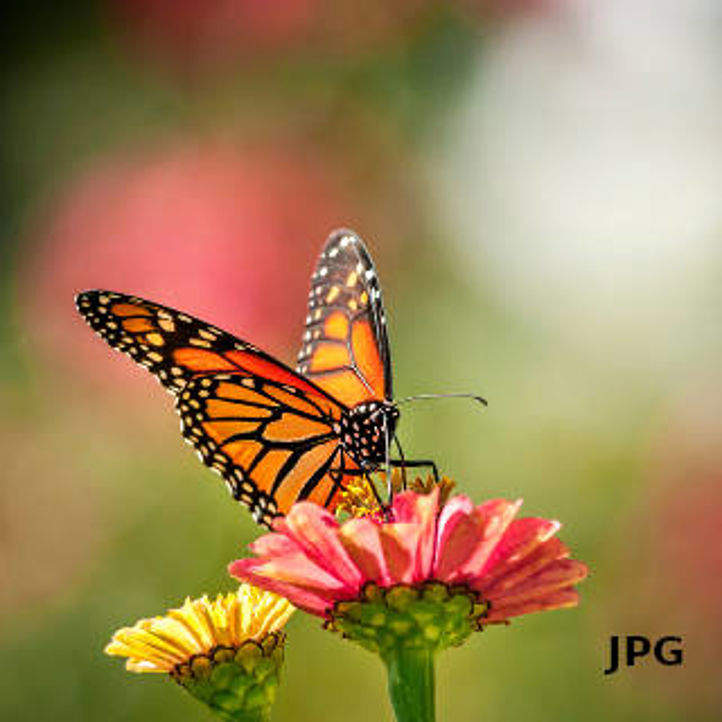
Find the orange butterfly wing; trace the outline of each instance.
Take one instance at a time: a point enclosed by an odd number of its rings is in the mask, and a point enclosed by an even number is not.
[[[175,396],[185,438],[196,447],[203,461],[224,476],[234,497],[250,507],[256,521],[269,525],[274,517],[286,513],[295,500],[311,499],[333,510],[346,478],[358,468],[341,448],[338,422],[346,408],[323,390],[252,345],[182,312],[135,297],[106,291],[86,291],[76,297],[77,308],[88,323],[109,345],[127,354],[150,371]]]
[[[133,296],[106,291],[90,290],[79,294],[76,299],[77,308],[89,325],[112,347],[131,356],[137,363],[145,367],[173,394],[177,394],[189,380],[200,374],[225,373],[249,373],[283,384],[290,384],[306,392],[318,394],[319,389],[292,370],[251,344],[213,326],[174,309]]]
[[[378,277],[369,254],[360,238],[350,230],[338,230],[331,234],[319,258],[312,281],[304,340],[297,362],[297,371],[349,407],[372,400],[390,400],[392,396],[392,378],[385,315]]]
[[[198,450],[203,461],[226,479],[234,497],[251,508],[255,521],[269,525],[274,517],[285,514],[296,501],[307,499],[333,510],[338,502],[347,474],[358,468],[342,450],[336,431],[340,410],[321,395],[304,392],[296,387],[277,383],[260,377],[235,374],[216,374],[211,376],[201,376],[189,382],[180,393],[176,407],[181,417],[183,434]]]

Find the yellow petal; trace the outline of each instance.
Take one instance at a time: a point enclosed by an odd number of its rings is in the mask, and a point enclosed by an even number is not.
[[[207,653],[219,646],[238,648],[247,640],[261,641],[271,633],[280,631],[294,610],[288,601],[274,594],[243,584],[238,591],[219,595],[211,602],[207,596],[192,600],[188,597],[181,607],[169,610],[165,616],[139,620],[133,627],[126,627],[117,631],[105,649],[106,654],[127,658],[126,669],[136,672],[169,672],[195,655]]]

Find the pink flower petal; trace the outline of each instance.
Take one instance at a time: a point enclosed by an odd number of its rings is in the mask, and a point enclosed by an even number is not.
[[[339,539],[356,566],[367,581],[372,581],[382,586],[389,586],[392,582],[380,537],[380,525],[374,520],[368,518],[350,519],[340,528]]]
[[[478,517],[457,512],[452,523],[447,524],[445,528],[444,540],[438,543],[434,577],[442,581],[453,582],[462,576],[461,570],[476,547],[480,536],[479,522]]]
[[[315,615],[323,616],[326,611],[333,606],[333,599],[320,595],[291,583],[281,581],[263,574],[257,574],[251,566],[243,563],[258,560],[239,560],[228,565],[231,575],[242,581],[250,583],[259,588],[276,593],[284,597],[297,607]]]
[[[490,622],[502,621],[508,618],[534,612],[573,607],[579,603],[579,593],[574,589],[569,588],[553,592],[547,595],[523,602],[506,606],[493,606],[489,614],[483,621]]]
[[[485,577],[485,583],[489,583],[518,565],[524,563],[525,558],[541,545],[549,541],[560,527],[559,522],[535,518],[521,518],[513,521],[496,547],[477,577]]]
[[[522,501],[510,502],[503,499],[495,499],[478,506],[473,514],[480,529],[475,547],[460,570],[461,575],[471,577],[478,577],[484,570],[490,557],[509,526],[521,505]]]
[[[392,504],[394,522],[405,523],[422,523],[430,515],[435,516],[438,511],[438,488],[434,488],[430,494],[421,494],[410,491],[404,491],[394,496]]]
[[[586,565],[576,560],[562,559],[551,563],[539,572],[526,579],[520,584],[502,593],[500,597],[491,599],[493,606],[495,602],[505,605],[514,604],[538,598],[565,587],[569,587],[585,578],[588,572]]]
[[[439,516],[437,526],[437,550],[443,548],[446,543],[447,537],[452,534],[456,525],[471,515],[475,508],[471,499],[464,495],[457,495],[448,500],[441,510]]]
[[[249,545],[249,549],[258,556],[275,556],[296,553],[300,551],[298,544],[284,533],[272,532],[263,535]]]
[[[412,563],[412,577],[416,580],[426,579],[430,577],[433,568],[438,507],[439,490],[437,486],[428,494],[417,494],[413,492],[404,492],[394,497],[393,508],[395,523],[407,524],[416,527],[415,540],[409,539],[409,547],[413,558]]]
[[[569,550],[558,538],[552,538],[540,544],[523,558],[508,562],[502,562],[494,569],[492,574],[487,575],[480,583],[483,587],[485,594],[491,597],[496,596],[520,584],[525,580],[538,572],[552,562],[569,556]]]
[[[291,555],[248,559],[241,559],[232,563],[229,569],[234,576],[251,571],[255,574],[294,584],[299,587],[329,598],[336,594],[347,595],[355,593],[356,589],[345,584],[337,578],[329,574],[301,553]]]
[[[494,575],[494,569],[500,564],[509,564],[521,559],[539,545],[552,537],[559,531],[561,524],[557,521],[532,517],[526,517],[522,519],[516,519],[509,526],[484,565],[479,571],[478,575]]]
[[[410,584],[417,581],[414,576],[416,553],[416,546],[418,542],[419,530],[418,526],[410,523],[390,523],[381,525],[379,536],[391,584]]]
[[[312,502],[301,502],[294,505],[286,518],[286,528],[289,535],[299,546],[303,553],[316,564],[340,580],[349,588],[359,589],[364,581],[363,576],[349,556],[338,536],[339,525],[331,513],[322,507]]]

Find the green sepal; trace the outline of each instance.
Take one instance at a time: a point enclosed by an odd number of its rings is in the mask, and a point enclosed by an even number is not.
[[[452,646],[459,646],[475,631],[479,630],[483,619],[488,612],[489,605],[480,601],[475,593],[466,587],[449,585],[439,582],[428,582],[418,585],[398,585],[388,588],[382,588],[375,584],[366,584],[359,600],[336,603],[324,625],[371,651],[379,654],[387,668],[389,693],[397,722],[432,722],[435,718],[434,685],[434,659],[437,652]]]
[[[475,594],[467,588],[449,586],[439,582],[428,582],[420,585],[399,585],[388,588],[382,588],[375,584],[366,584],[360,600],[337,603],[329,616],[325,626],[385,658],[397,648],[424,650],[434,653],[449,647],[461,645],[474,631],[479,630],[479,622],[489,607],[478,600]]]
[[[223,719],[239,722],[265,722],[269,718],[279,682],[283,658],[284,635],[280,633],[271,633],[260,644],[250,639],[237,648],[219,646],[207,654],[197,655],[186,663],[179,665],[171,672],[171,676],[192,695],[204,703]]]

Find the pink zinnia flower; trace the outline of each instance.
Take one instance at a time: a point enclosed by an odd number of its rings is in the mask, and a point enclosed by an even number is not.
[[[406,491],[397,495],[386,514],[374,513],[340,523],[327,510],[307,501],[296,504],[285,517],[274,522],[274,532],[261,537],[250,546],[257,558],[240,559],[229,566],[235,577],[288,598],[294,605],[324,619],[326,627],[380,655],[387,669],[389,694],[398,722],[432,722],[434,718],[434,657],[440,650],[463,643],[474,631],[522,614],[577,605],[579,596],[573,586],[587,575],[587,565],[569,558],[569,551],[555,536],[560,523],[540,518],[515,518],[521,503],[496,498],[476,507],[467,496],[458,495],[440,506],[440,488],[437,484],[429,494]]]
[[[233,576],[288,598],[295,606],[327,619],[336,618],[346,602],[367,599],[369,586],[381,592],[400,586],[417,589],[444,586],[452,596],[465,593],[473,602],[465,614],[479,626],[532,612],[575,606],[580,598],[573,586],[587,575],[587,565],[569,558],[569,549],[555,537],[560,522],[539,518],[515,518],[521,503],[496,498],[476,507],[468,497],[458,494],[440,508],[437,488],[428,495],[405,491],[394,498],[387,521],[369,516],[339,523],[330,512],[308,501],[296,504],[285,519],[276,520],[273,533],[264,535],[250,546],[256,557],[234,561],[229,568]]]

